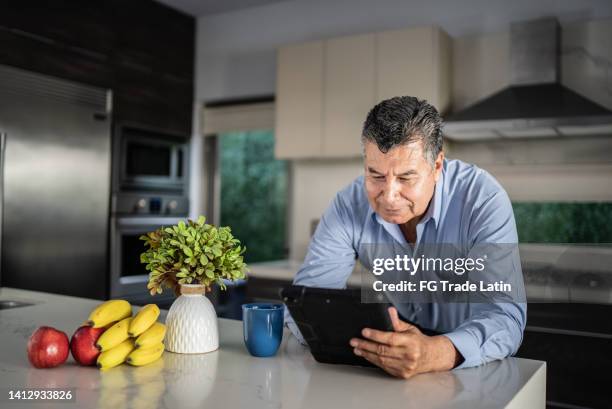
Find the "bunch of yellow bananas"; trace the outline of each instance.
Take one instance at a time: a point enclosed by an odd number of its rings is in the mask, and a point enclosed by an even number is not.
[[[130,336],[135,338],[134,345],[136,349],[127,356],[126,362],[132,365],[139,366],[148,364],[157,360],[162,356],[164,349],[163,341],[166,331],[165,325],[156,321],[160,313],[159,308],[154,304],[148,304],[140,310],[131,322],[128,332]]]
[[[140,309],[136,315],[132,317],[131,306],[126,300],[111,300],[102,304],[92,311],[88,321],[89,325],[96,327],[111,326],[97,339],[96,346],[101,352],[97,359],[99,369],[109,369],[125,362],[137,366],[146,365],[157,360],[162,356],[164,349],[163,340],[167,329],[164,324],[157,322],[160,312],[156,304],[149,304]]]

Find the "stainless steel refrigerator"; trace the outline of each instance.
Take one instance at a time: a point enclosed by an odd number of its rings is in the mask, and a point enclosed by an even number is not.
[[[0,65],[0,131],[5,151],[1,157],[3,170],[1,206],[2,210],[1,263],[0,277],[3,286],[96,298],[106,298],[108,289],[108,243],[111,161],[111,98],[110,91]]]

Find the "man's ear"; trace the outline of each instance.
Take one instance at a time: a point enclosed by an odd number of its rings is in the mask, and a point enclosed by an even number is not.
[[[444,157],[444,153],[442,150],[438,155],[435,161],[434,166],[434,178],[435,182],[437,182],[441,174],[443,166]]]

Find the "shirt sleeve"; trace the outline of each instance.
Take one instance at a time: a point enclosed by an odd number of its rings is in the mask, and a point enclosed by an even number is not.
[[[305,260],[296,274],[293,281],[295,285],[324,288],[332,288],[337,289],[346,287],[346,283],[355,265],[357,254],[353,244],[355,224],[354,218],[345,203],[340,192],[325,211],[310,242]],[[287,308],[285,308],[285,321],[286,325],[302,344],[306,344],[299,331]]]
[[[503,272],[506,281],[513,285],[513,296],[509,299],[495,299],[488,302],[470,303],[468,311],[468,320],[446,335],[465,359],[457,368],[477,366],[493,360],[502,359],[516,353],[521,343],[526,322],[527,309],[523,279],[518,248],[518,238],[511,203],[505,191],[501,188],[482,204],[474,213],[470,223],[469,233],[472,249],[482,246],[486,247],[488,243],[498,245],[492,270],[494,275],[496,266]]]

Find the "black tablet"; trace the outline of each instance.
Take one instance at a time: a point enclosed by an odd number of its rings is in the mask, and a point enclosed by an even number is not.
[[[363,338],[361,334],[362,329],[366,327],[386,331],[392,331],[392,324],[387,310],[390,304],[386,302],[376,303],[362,303],[360,289],[327,289],[299,286],[288,286],[281,291],[281,295],[285,303],[305,340],[308,344],[314,359],[321,363],[344,364],[366,366],[373,366],[369,361],[355,355],[352,347],[348,344],[351,338]]]

